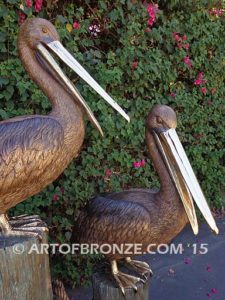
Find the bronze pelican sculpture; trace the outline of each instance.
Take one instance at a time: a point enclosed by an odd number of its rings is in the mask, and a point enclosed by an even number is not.
[[[81,212],[73,231],[73,238],[80,243],[97,244],[101,250],[100,246],[109,245],[134,245],[129,250],[129,254],[125,253],[127,248],[110,248],[106,247],[106,253],[102,250],[105,256],[111,263],[112,274],[124,294],[125,288],[130,287],[136,288],[136,283],[141,280],[139,277],[129,275],[122,272],[118,269],[117,262],[124,259],[126,263],[139,273],[143,275],[151,271],[147,263],[130,259],[135,253],[135,245],[141,245],[141,252],[144,253],[148,250],[148,245],[158,245],[168,243],[182,230],[189,220],[195,234],[198,234],[198,224],[193,203],[192,196],[211,228],[218,234],[218,229],[202,192],[179,140],[175,130],[177,123],[175,112],[169,107],[164,105],[155,105],[147,117],[146,126],[146,141],[150,156],[160,180],[160,188],[158,191],[145,189],[133,189],[103,195],[92,199]]]
[[[5,235],[32,235],[32,227],[37,225],[36,219],[31,217],[23,217],[10,223],[6,214],[7,210],[29,197],[36,194],[58,177],[79,152],[84,139],[85,126],[84,121],[85,112],[96,128],[103,134],[100,126],[87,104],[75,87],[62,71],[50,52],[56,55],[69,66],[90,85],[110,104],[129,121],[129,117],[117,104],[95,81],[60,43],[57,31],[49,21],[39,18],[28,19],[21,27],[18,39],[18,45],[19,55],[24,66],[31,79],[35,82],[48,98],[52,105],[52,110],[49,115],[33,115],[16,117],[0,122],[0,192],[0,231]],[[18,221],[21,226],[10,226]]]

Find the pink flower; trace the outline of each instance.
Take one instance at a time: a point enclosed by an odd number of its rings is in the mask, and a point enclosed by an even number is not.
[[[19,20],[18,21],[19,25],[22,25],[24,22],[26,18],[26,16],[23,12],[19,12]]]
[[[61,188],[60,190],[62,195],[66,194],[65,193],[65,192],[64,188]]]
[[[225,9],[218,9],[214,8],[211,10],[209,10],[209,13],[218,17],[222,16],[225,12]]]
[[[198,76],[199,77],[197,78],[202,80],[204,76],[204,73],[203,72],[199,72]]]
[[[186,65],[190,68],[192,67],[192,63],[189,57],[190,56],[185,56],[183,60]]]
[[[206,82],[207,81],[203,79],[204,75],[203,72],[200,72],[197,77],[198,78],[194,81],[194,85],[200,85]]]
[[[174,98],[176,97],[176,93],[175,92],[171,92],[170,95],[173,99]]]
[[[150,28],[148,26],[145,30],[145,32],[148,32],[146,33],[150,32]]]
[[[185,35],[184,35],[181,37],[179,33],[173,32],[173,39],[176,41],[178,49],[184,48],[184,49],[188,50],[190,45],[188,44],[190,43],[182,44],[182,41],[186,41],[187,40],[187,36]]]
[[[137,161],[133,162],[133,167],[136,168],[144,167],[146,164],[145,160],[143,159],[142,158],[141,162]]]
[[[182,45],[181,41],[180,43],[179,41],[177,45],[178,49],[181,49],[183,45]]]
[[[112,172],[110,171],[112,170],[108,169],[105,171],[105,176],[108,177],[110,177]]]
[[[201,90],[201,91],[204,95],[208,92],[207,91],[206,87],[202,87]]]
[[[211,293],[207,293],[206,295],[210,298],[211,298]]]
[[[219,292],[216,288],[212,288],[211,291],[213,294],[218,294]]]
[[[25,3],[26,1],[26,5],[28,8],[32,7],[32,0],[26,0]]]
[[[143,167],[144,167],[146,163],[144,159],[142,159],[140,164],[142,168]]]
[[[133,167],[136,168],[140,168],[141,167],[141,163],[139,162],[133,162]]]
[[[42,8],[42,3],[43,5],[42,0],[35,0],[35,12],[40,12]]]
[[[183,48],[185,48],[187,51],[189,48],[189,43],[185,44],[184,43]]]
[[[179,42],[181,39],[179,35],[180,34],[178,34],[175,32],[174,31],[173,36],[174,40],[177,42]]]
[[[134,69],[137,69],[139,62],[138,61],[134,61],[131,66],[133,70]]]
[[[53,201],[58,201],[59,200],[59,196],[56,194],[54,194],[53,197]]]
[[[201,85],[202,81],[200,79],[196,79],[194,82],[195,85]]]
[[[77,30],[81,29],[80,28],[80,23],[76,21],[73,23],[73,28]]]
[[[149,18],[147,22],[147,25],[150,27],[152,27],[154,23],[154,20],[150,18]]]
[[[149,4],[147,5],[147,9],[149,16],[149,18],[147,22],[148,26],[152,27],[156,20],[156,15],[158,11],[158,4]]]
[[[190,258],[185,258],[184,261],[185,264],[191,264],[192,262]]]

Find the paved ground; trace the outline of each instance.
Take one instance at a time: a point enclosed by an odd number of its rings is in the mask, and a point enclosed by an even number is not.
[[[184,250],[183,254],[166,254],[146,255],[141,258],[149,263],[152,268],[154,275],[150,282],[150,300],[208,300],[225,300],[225,218],[221,220],[216,220],[221,233],[217,236],[211,233],[207,225],[203,223],[200,227],[200,232],[197,237],[193,235],[190,227],[185,228],[183,232],[174,240],[174,244],[178,245],[182,243]],[[92,300],[92,292],[91,288],[82,288],[72,291],[71,299],[76,300]],[[201,245],[205,244],[208,251],[206,254],[200,254]]]

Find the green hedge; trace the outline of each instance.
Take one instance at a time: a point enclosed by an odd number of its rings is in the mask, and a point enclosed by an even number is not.
[[[158,179],[147,156],[144,138],[144,124],[147,113],[156,102],[172,106],[178,114],[178,126],[177,131],[184,146],[210,204],[215,207],[222,207],[222,185],[224,181],[222,164],[224,128],[222,115],[224,91],[224,15],[212,9],[220,4],[209,7],[209,1],[158,1],[158,9],[154,7],[155,19],[146,24],[151,18],[145,4],[138,0],[94,1],[57,1],[57,8],[53,1],[47,1],[48,7],[42,7],[38,14],[33,7],[27,8],[24,2],[26,16],[36,15],[51,19],[57,28],[63,43],[97,80],[118,102],[130,115],[131,123],[127,124],[125,120],[106,104],[73,73],[67,69],[67,74],[73,80],[97,117],[106,135],[102,139],[88,122],[85,140],[80,156],[70,164],[61,177],[42,192],[18,205],[12,210],[12,214],[29,213],[40,214],[49,225],[51,242],[65,243],[69,241],[72,227],[80,209],[90,197],[102,192],[113,191],[134,187],[143,187],[147,188],[159,186]],[[21,1],[14,0],[0,1],[0,118],[5,119],[23,114],[46,113],[50,110],[49,102],[39,89],[31,82],[18,57],[16,46],[17,33],[19,28],[18,19]],[[93,259],[79,256],[74,259],[69,255],[62,257],[55,255],[52,260],[54,274],[73,284],[87,283]],[[147,162],[144,167],[134,168],[132,163],[143,159]],[[89,30],[95,26],[101,30],[95,34]],[[201,80],[201,85],[196,85],[195,79]]]

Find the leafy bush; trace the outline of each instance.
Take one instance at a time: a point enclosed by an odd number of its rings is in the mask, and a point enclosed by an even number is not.
[[[146,114],[155,103],[167,104],[174,108],[178,115],[178,133],[200,181],[207,198],[213,207],[222,207],[222,185],[224,181],[222,164],[224,127],[222,116],[224,89],[224,16],[219,3],[209,7],[207,1],[184,1],[161,1],[156,5],[148,5],[135,0],[97,1],[46,1],[45,7],[41,7],[41,1],[33,1],[40,6],[26,7],[32,5],[32,1],[27,1],[21,6],[21,1],[14,0],[0,1],[0,100],[0,118],[5,119],[19,115],[39,113],[47,113],[50,109],[50,104],[44,95],[30,80],[19,60],[16,47],[16,40],[19,27],[18,18],[21,23],[25,18],[34,15],[51,19],[60,34],[63,43],[95,78],[118,102],[130,115],[132,123],[128,124],[78,78],[68,70],[68,74],[73,80],[97,117],[105,133],[105,137],[101,139],[93,127],[88,122],[85,140],[80,156],[72,162],[59,179],[39,194],[18,205],[12,210],[12,214],[29,213],[40,214],[49,225],[51,242],[65,243],[69,241],[72,227],[80,209],[91,196],[104,192],[120,190],[132,187],[150,188],[159,185],[158,179],[148,158],[144,138],[144,127]],[[74,260],[69,254],[61,258],[55,255],[52,262],[54,274],[73,284],[86,283],[92,267],[93,258],[78,256]],[[139,161],[143,164],[136,164],[134,169],[133,163]]]

